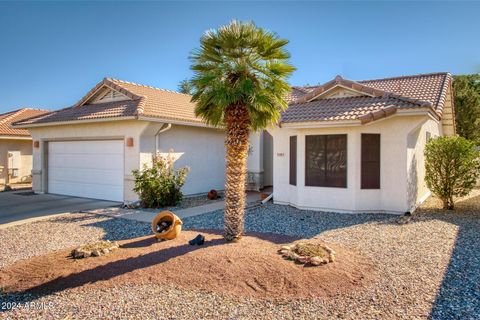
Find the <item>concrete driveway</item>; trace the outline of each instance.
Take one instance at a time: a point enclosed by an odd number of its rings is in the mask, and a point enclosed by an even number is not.
[[[49,194],[35,194],[31,191],[27,190],[22,191],[6,192],[0,192],[0,225],[19,221],[21,220],[34,218],[56,214],[103,208],[116,206],[120,206],[120,203],[100,200],[82,198]]]

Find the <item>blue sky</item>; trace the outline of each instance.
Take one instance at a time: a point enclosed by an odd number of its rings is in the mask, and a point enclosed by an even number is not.
[[[103,77],[107,76],[168,89],[176,89],[179,81],[190,76],[188,56],[205,30],[225,24],[233,19],[252,20],[258,25],[276,32],[282,37],[290,40],[288,48],[292,56],[291,61],[298,69],[289,81],[294,85],[325,83],[337,74],[353,80],[442,71],[449,71],[455,74],[480,72],[480,43],[478,33],[478,18],[480,3],[470,2],[293,2],[200,2],[71,2],[0,2],[0,113],[21,107],[33,107],[55,109],[69,106],[78,100]]]

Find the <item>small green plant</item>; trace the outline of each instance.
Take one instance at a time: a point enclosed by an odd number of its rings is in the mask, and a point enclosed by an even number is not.
[[[185,167],[175,170],[174,165],[175,158],[171,152],[166,157],[159,155],[153,156],[153,162],[151,167],[144,165],[143,170],[136,170],[132,171],[135,181],[134,191],[139,195],[142,207],[153,208],[171,206],[175,206],[181,201],[183,196],[181,188],[184,184],[189,168]]]
[[[459,197],[466,196],[475,187],[480,171],[479,157],[480,153],[476,151],[474,143],[462,137],[454,136],[433,138],[427,143],[425,151],[426,181],[427,187],[437,196],[442,200],[444,209],[454,210],[454,197]]]

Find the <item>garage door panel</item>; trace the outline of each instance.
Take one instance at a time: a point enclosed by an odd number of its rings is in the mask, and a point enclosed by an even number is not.
[[[59,142],[50,142],[48,150],[48,192],[52,193],[83,197],[109,200],[116,201],[123,201],[124,166],[123,149],[123,141],[109,140],[102,141],[81,141]]]
[[[90,198],[97,199],[102,199],[114,201],[122,201],[119,199],[112,199],[112,193],[116,193],[118,194],[123,193],[123,188],[119,187],[110,187],[107,189],[98,188],[98,185],[94,184],[73,184],[68,182],[60,181],[55,181],[52,190],[49,190],[49,193],[80,197]]]
[[[72,182],[85,183],[105,185],[117,185],[122,183],[123,177],[119,174],[118,170],[107,170],[75,168],[64,168],[56,167],[53,171],[49,176],[49,181],[65,181]]]
[[[49,161],[49,165],[54,167],[71,168],[89,168],[93,169],[100,168],[108,168],[121,170],[123,167],[123,158],[118,156],[100,156],[93,154],[72,155],[60,154],[55,154],[55,157],[50,157]]]
[[[62,154],[119,154],[117,155],[123,154],[123,147],[118,149],[119,140],[105,140],[99,141],[95,140],[93,141],[77,141],[55,142],[51,142],[49,145],[49,153]],[[82,148],[79,148],[79,144],[83,146]]]

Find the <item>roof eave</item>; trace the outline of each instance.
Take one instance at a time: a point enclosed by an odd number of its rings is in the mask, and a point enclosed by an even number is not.
[[[319,128],[342,127],[361,126],[376,123],[385,119],[400,116],[427,116],[436,121],[439,121],[439,116],[432,108],[427,106],[411,109],[399,109],[392,106],[361,116],[357,119],[349,120],[326,120],[314,121],[292,122],[280,122],[278,126],[282,128]]]
[[[31,136],[19,135],[10,135],[0,134],[0,140],[32,140],[32,138]]]
[[[283,128],[315,128],[336,127],[343,127],[358,126],[362,123],[358,120],[323,120],[321,121],[314,121],[292,122],[280,122],[279,126]]]
[[[177,119],[165,117],[158,117],[146,116],[138,115],[138,120],[167,123],[175,124],[180,125],[191,126],[209,128],[221,129],[223,128],[216,127],[209,125],[204,122],[197,122]]]
[[[11,126],[13,127],[23,129],[42,127],[55,126],[64,125],[81,124],[88,123],[109,122],[113,121],[134,120],[138,118],[134,116],[126,116],[122,117],[115,117],[107,118],[89,119],[78,120],[56,121],[39,123],[23,124],[15,124]]]

